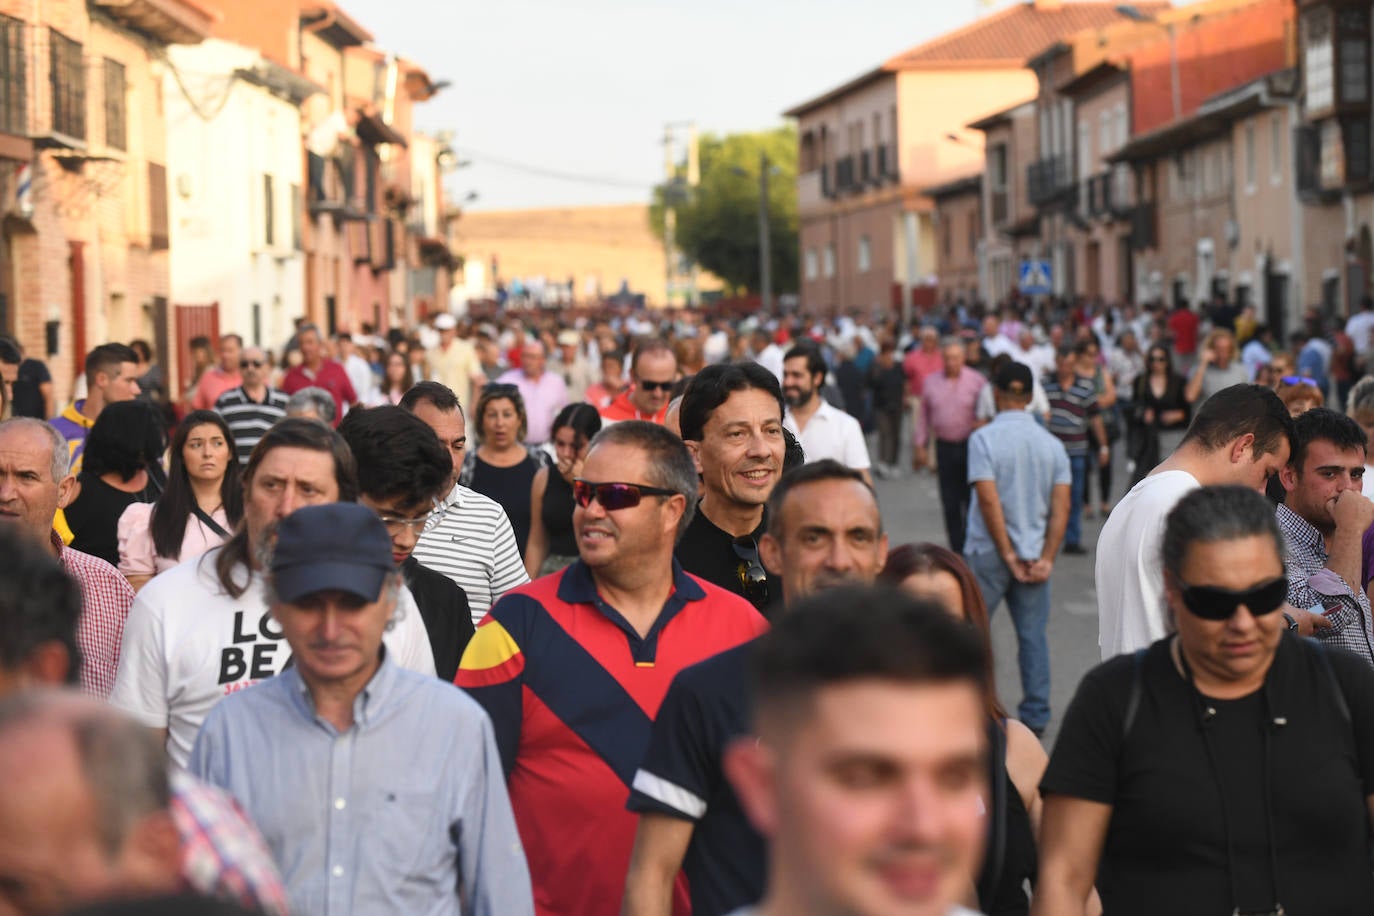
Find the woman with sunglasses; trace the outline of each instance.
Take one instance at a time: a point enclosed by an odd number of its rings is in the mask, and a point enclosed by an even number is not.
[[[1041,816],[1041,802],[1038,785],[1047,764],[1046,752],[1032,731],[1016,719],[1010,719],[996,696],[989,621],[985,603],[972,572],[958,555],[944,547],[929,543],[905,544],[891,551],[879,578],[918,597],[933,600],[977,630],[983,643],[989,686],[984,702],[987,716],[990,753],[989,758],[988,835],[983,866],[976,879],[973,897],[966,902],[989,916],[1009,916],[1029,913],[1029,901],[1024,886],[1026,881],[1034,882],[1037,868],[1036,840]]]
[[[1040,916],[1082,913],[1094,880],[1107,914],[1368,914],[1374,894],[1368,843],[1374,815],[1374,670],[1351,654],[1296,637],[1285,611],[1284,543],[1269,501],[1247,487],[1203,487],[1184,497],[1166,518],[1162,555],[1166,601],[1175,632],[1144,650],[1110,660],[1086,674],[1068,710],[1044,779],[1040,875],[1032,912]]]
[[[1174,370],[1169,349],[1160,343],[1149,346],[1146,354],[1145,369],[1136,379],[1132,396],[1132,441],[1128,449],[1129,456],[1135,463],[1130,486],[1136,484],[1181,443],[1189,424],[1191,407],[1186,397],[1184,379]]]
[[[556,417],[552,429],[552,439],[557,455],[557,466],[541,468],[534,477],[531,493],[531,522],[529,538],[524,558],[527,573],[532,579],[561,570],[579,557],[572,525],[574,479],[581,475],[590,441],[603,426],[597,408],[585,402],[565,406]]]
[[[531,526],[532,488],[535,474],[549,462],[543,450],[529,448],[524,444],[528,423],[524,399],[515,384],[493,383],[482,388],[474,413],[479,447],[468,452],[459,476],[459,483],[485,495],[500,504],[507,513],[522,560],[525,554]]]
[[[243,515],[243,495],[233,436],[225,420],[215,411],[199,410],[189,413],[176,430],[171,444],[167,485],[156,503],[136,503],[127,507],[118,521],[119,570],[137,592],[151,577],[223,543]]]

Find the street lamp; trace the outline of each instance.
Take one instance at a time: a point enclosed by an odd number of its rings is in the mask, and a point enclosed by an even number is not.
[[[1114,7],[1116,13],[1134,22],[1142,24],[1151,24],[1166,30],[1169,39],[1170,61],[1171,91],[1173,114],[1173,120],[1178,121],[1181,117],[1180,83],[1176,25],[1173,21],[1162,22],[1156,17],[1146,14],[1133,4],[1119,4]]]
[[[760,197],[759,212],[759,233],[761,310],[766,314],[771,310],[772,290],[771,263],[771,235],[769,221],[769,175],[772,168],[766,153],[761,153],[759,172]],[[744,177],[750,177],[746,169],[734,167],[733,172]]]

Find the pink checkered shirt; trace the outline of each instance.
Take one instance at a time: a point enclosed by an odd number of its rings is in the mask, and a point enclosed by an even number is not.
[[[272,916],[285,916],[289,909],[283,882],[269,850],[257,829],[247,818],[233,798],[220,789],[202,782],[182,771],[174,770],[170,775],[172,794],[170,810],[182,842],[182,876],[191,889],[206,896],[239,904]]]
[[[82,657],[80,685],[83,690],[102,699],[108,698],[114,686],[124,626],[135,594],[124,577],[106,561],[65,546],[57,533],[52,531],[51,541],[66,572],[80,584],[82,595],[82,611],[78,622],[77,645]]]

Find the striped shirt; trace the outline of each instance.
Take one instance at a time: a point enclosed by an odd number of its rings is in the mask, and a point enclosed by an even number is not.
[[[80,687],[88,693],[106,700],[113,690],[125,624],[135,594],[125,578],[104,560],[65,546],[55,531],[49,536],[65,572],[81,586],[82,606],[76,636],[78,649],[81,656]]]
[[[1050,407],[1048,430],[1060,439],[1070,457],[1087,454],[1089,421],[1099,413],[1095,384],[1091,378],[1077,376],[1067,390],[1062,388],[1056,375],[1050,374],[1042,378],[1042,385]]]
[[[268,387],[263,402],[254,401],[240,385],[225,392],[215,401],[215,410],[221,414],[233,435],[240,464],[245,465],[253,449],[268,429],[285,416],[288,397],[284,392]]]
[[[450,577],[467,595],[474,625],[480,622],[494,602],[512,588],[527,583],[529,579],[519,553],[511,525],[505,511],[497,502],[464,486],[456,485],[441,505],[436,522],[430,525],[414,547],[413,556],[423,565]]]

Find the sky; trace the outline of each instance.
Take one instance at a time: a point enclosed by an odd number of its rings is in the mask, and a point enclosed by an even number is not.
[[[451,86],[417,108],[416,125],[424,131],[451,130],[461,159],[471,162],[448,177],[450,202],[476,194],[468,209],[485,210],[644,202],[663,172],[665,124],[695,120],[700,131],[720,133],[769,129],[785,122],[781,112],[880,65],[886,58],[1007,5],[1007,0],[339,0],[340,5],[375,36],[377,47],[419,63],[433,80],[450,80]]]

